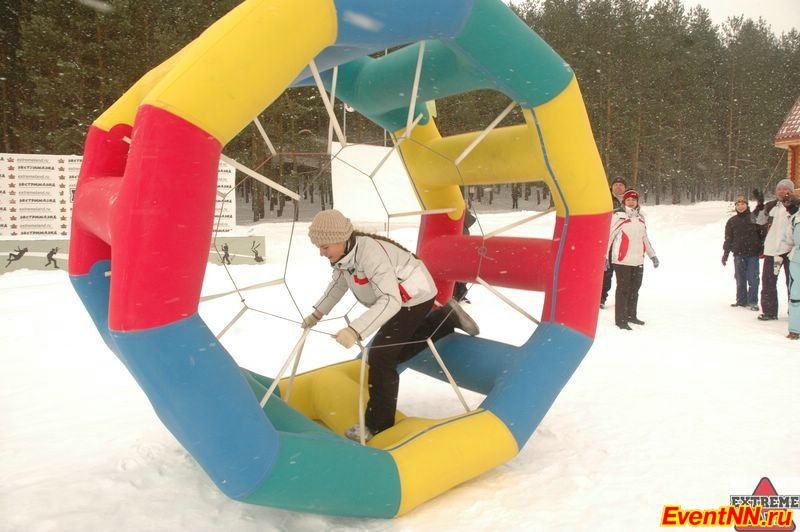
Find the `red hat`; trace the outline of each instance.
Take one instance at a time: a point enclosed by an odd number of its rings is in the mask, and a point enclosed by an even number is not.
[[[638,203],[639,197],[639,193],[634,190],[630,189],[623,194],[623,201],[627,200],[627,199],[632,197],[636,199]]]

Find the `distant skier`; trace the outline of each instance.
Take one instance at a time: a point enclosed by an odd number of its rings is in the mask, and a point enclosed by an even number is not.
[[[227,243],[226,243],[222,245],[222,247],[223,255],[221,261],[224,264],[226,264],[230,265],[231,263],[229,252],[229,247]]]
[[[259,255],[258,250],[260,244],[256,244],[254,240],[251,245],[251,250],[253,253],[255,262],[259,263],[264,262],[264,258]]]
[[[6,269],[10,264],[12,262],[17,261],[21,259],[28,251],[27,247],[20,249],[18,245],[15,252],[9,253],[8,261],[6,265]]]
[[[58,252],[59,248],[55,247],[56,248],[53,248],[48,252],[46,256],[47,260],[45,267],[49,266],[52,262],[53,263],[55,270],[59,268],[56,260],[54,256]]]

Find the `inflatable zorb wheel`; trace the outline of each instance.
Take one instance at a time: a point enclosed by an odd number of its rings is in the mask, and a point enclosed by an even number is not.
[[[341,515],[393,517],[512,458],[527,441],[590,347],[594,336],[609,221],[610,197],[575,78],[564,62],[499,0],[412,0],[401,2],[354,0],[246,0],[168,61],[150,72],[95,121],[89,132],[75,198],[70,259],[71,280],[105,340],[144,390],[161,420],[225,494],[238,500],[296,510]],[[339,97],[404,140],[399,148],[426,209],[448,209],[448,213],[424,216],[418,250],[435,276],[442,301],[448,297],[456,280],[546,292],[541,322],[524,346],[516,347],[483,339],[451,335],[436,345],[459,385],[487,395],[478,409],[441,420],[396,416],[397,424],[361,446],[340,436],[357,419],[358,361],[339,364],[297,376],[289,403],[277,399],[258,405],[273,380],[240,368],[196,313],[211,239],[218,162],[222,147],[289,86],[308,84],[310,63],[322,72],[320,83],[331,83],[331,68],[339,66]],[[553,193],[557,214],[553,240],[460,236],[464,207],[459,185],[544,180]],[[502,91],[523,108],[524,125],[442,139],[421,102],[485,87]],[[412,361],[417,369],[439,376],[425,352]],[[412,43],[378,60],[369,53]],[[416,90],[410,102],[407,95],[413,79]],[[286,383],[281,382],[275,395],[285,395]]]

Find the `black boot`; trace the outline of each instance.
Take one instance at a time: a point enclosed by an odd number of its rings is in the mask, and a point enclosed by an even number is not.
[[[626,330],[632,330],[632,329],[628,323],[624,322],[623,323],[619,323],[615,324],[621,329]]]
[[[644,325],[645,323],[645,322],[635,317],[627,319],[629,323],[632,323],[638,325]]]
[[[471,318],[456,300],[451,298],[445,305],[449,318],[455,326],[471,336],[477,336],[480,332],[479,327],[475,321]]]

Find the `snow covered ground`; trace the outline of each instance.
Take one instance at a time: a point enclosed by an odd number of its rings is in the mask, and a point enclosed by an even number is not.
[[[786,291],[780,287],[780,320],[760,323],[753,311],[728,306],[734,299],[733,268],[719,265],[724,222],[732,213],[729,203],[711,202],[690,206],[645,206],[650,235],[662,264],[656,271],[647,263],[638,316],[648,323],[629,332],[613,325],[613,304],[601,312],[595,344],[530,441],[514,459],[392,521],[368,520],[301,514],[238,503],[224,497],[157,419],[143,393],[101,340],[63,271],[15,271],[0,278],[0,531],[345,530],[588,530],[631,531],[658,530],[663,505],[678,504],[685,508],[716,509],[729,503],[730,494],[751,494],[760,478],[768,476],[780,494],[800,494],[800,343],[787,341]],[[306,239],[307,224],[297,224],[290,247],[291,224],[264,224],[244,230],[266,235],[268,263],[262,266],[234,265],[229,269],[238,286],[283,277],[286,250],[290,248],[286,286],[247,292],[247,304],[261,311],[248,311],[221,340],[244,367],[270,375],[280,367],[301,332],[296,324],[270,317],[268,313],[300,319],[293,302],[306,312],[326,283],[329,269]],[[480,322],[483,335],[518,345],[530,335],[529,322],[481,287],[472,288],[468,310]],[[400,409],[409,414],[436,417],[458,413],[461,405],[447,385],[408,371],[401,378]],[[353,356],[324,335],[311,335],[299,369],[303,370]],[[222,330],[241,307],[236,295],[201,304],[201,314],[214,332]],[[209,264],[204,294],[231,289],[231,282],[223,266]],[[526,216],[525,212],[481,216],[484,232]],[[516,229],[513,234],[550,235],[553,215]],[[538,316],[541,306],[541,295],[503,290]],[[407,227],[391,231],[391,236],[412,246],[416,231]],[[467,394],[473,407],[482,397]]]

